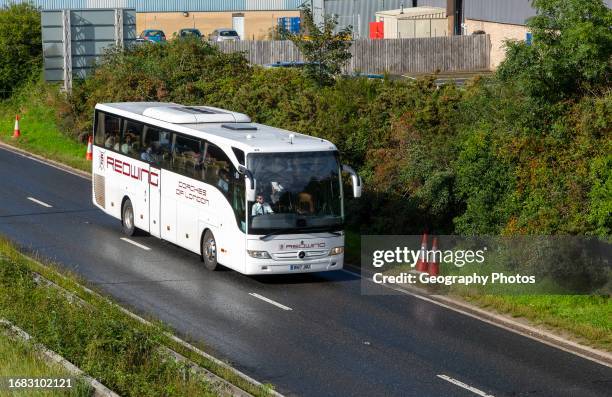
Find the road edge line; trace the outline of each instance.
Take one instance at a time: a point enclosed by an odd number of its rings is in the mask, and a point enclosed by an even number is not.
[[[164,332],[165,336],[189,350],[232,372],[237,376],[257,387],[266,388],[267,393],[271,396],[276,397],[286,397],[275,390],[267,388],[262,383],[247,375],[232,366],[192,345],[188,342],[169,332]],[[154,326],[151,322],[140,316],[134,313],[103,295],[74,280],[68,278],[62,273],[38,260],[27,255],[19,250],[17,250],[18,254],[24,259],[35,262],[44,269],[69,282],[77,285],[87,293],[99,299],[101,299],[118,308],[120,311],[145,325]],[[40,277],[55,285],[68,293],[72,293],[54,282],[39,274]],[[238,386],[233,385],[233,384],[210,371],[213,375],[218,376],[223,381],[241,390]],[[73,293],[78,299],[82,299],[77,294]],[[33,270],[34,273],[39,273]]]
[[[105,397],[120,397],[119,395],[94,378],[90,376],[78,367],[57,353],[49,349],[45,346],[39,343],[33,345],[34,349],[40,352],[44,361],[50,364],[59,364],[72,375],[82,377],[94,390],[94,396]],[[0,324],[7,326],[6,334],[8,334],[8,330],[12,331],[14,336],[24,341],[28,342],[32,340],[32,336],[22,329],[16,326],[6,319],[0,318]],[[10,338],[12,335],[6,335]]]
[[[9,144],[5,142],[0,140],[0,148],[4,149],[7,151],[12,152],[16,154],[33,160],[43,164],[69,173],[82,178],[89,180],[91,180],[91,174],[82,170],[75,168],[54,160],[45,157],[41,155],[35,154],[23,149]]]
[[[188,358],[182,355],[166,345],[160,345],[159,349],[175,359],[175,360],[187,363],[192,369],[206,377],[210,381],[222,384],[231,391],[230,395],[234,397],[253,397],[253,395],[230,382],[211,371],[194,362]],[[31,269],[36,283],[43,283],[50,287],[57,289],[59,292],[70,300],[77,299],[80,303],[94,309],[96,307],[80,296],[75,291],[71,291]],[[87,288],[73,281],[77,286],[85,290]],[[116,307],[118,306],[112,302],[106,302]],[[122,311],[126,315],[130,314]],[[96,296],[98,299],[103,297]],[[165,332],[164,335],[169,336]],[[58,274],[56,271],[54,274]],[[144,324],[149,326],[150,324]]]
[[[381,286],[399,292],[404,293],[484,322],[555,348],[607,367],[612,368],[612,354],[568,339],[547,330],[531,325],[524,324],[499,313],[489,311],[461,300],[447,296],[429,294],[420,288],[409,288],[402,286],[391,287],[386,285]],[[346,272],[364,279],[360,268],[345,264]]]

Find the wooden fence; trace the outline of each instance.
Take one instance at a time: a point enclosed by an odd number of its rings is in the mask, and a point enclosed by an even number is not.
[[[483,71],[490,69],[490,61],[491,43],[488,35],[462,36],[374,40],[356,40],[351,47],[352,58],[345,68],[345,72],[406,74],[411,73],[428,73],[436,71],[445,72]],[[303,57],[291,41],[238,41],[216,43],[223,52],[243,52],[251,64],[268,64],[285,61],[303,61]]]

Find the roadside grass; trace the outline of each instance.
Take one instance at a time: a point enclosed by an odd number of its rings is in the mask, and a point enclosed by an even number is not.
[[[52,396],[75,397],[88,397],[92,395],[92,391],[89,385],[82,380],[75,378],[59,365],[45,362],[37,353],[30,343],[24,341],[14,340],[0,331],[0,377],[5,378],[11,377],[16,378],[54,378],[58,379],[65,378],[72,378],[72,387],[63,389],[23,389],[12,391],[4,390],[0,390],[0,396],[12,396],[17,395],[26,397]],[[7,380],[5,379],[4,385],[7,385]]]
[[[62,133],[57,126],[54,108],[48,103],[56,88],[48,83],[37,81],[28,84],[11,98],[0,102],[0,141],[6,143],[84,171],[90,171],[91,163],[85,160],[86,145],[79,143]],[[12,138],[16,114],[20,116],[20,123],[21,137],[17,139]]]
[[[560,331],[562,335],[576,338],[587,345],[611,352],[612,348],[612,304],[608,296],[546,295],[528,295],[506,296],[478,295],[461,296],[466,300],[485,309],[489,309],[518,318],[524,318],[537,325],[553,330]]]
[[[6,239],[0,237],[0,315],[32,335],[37,342],[56,352],[122,396],[213,396],[221,394],[223,386],[214,384],[192,373],[186,364],[171,359],[159,348],[168,347],[255,396],[266,396],[270,394],[270,386],[259,387],[246,381],[228,369],[214,363],[171,340],[165,333],[170,331],[160,323],[144,324],[121,311],[119,307],[105,298],[88,292],[80,284],[86,284],[74,276],[61,271],[50,264],[43,264],[25,256]],[[86,302],[68,298],[63,291],[37,282],[33,278],[35,272],[50,280]]]

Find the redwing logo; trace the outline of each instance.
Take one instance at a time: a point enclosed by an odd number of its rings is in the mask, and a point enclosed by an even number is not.
[[[299,245],[295,243],[282,244],[281,243],[279,248],[280,250],[287,249],[299,249],[320,248],[325,248],[325,242],[319,242],[305,243],[304,241],[300,241]]]
[[[140,181],[148,181],[149,184],[153,186],[159,186],[159,173],[152,171],[150,172],[147,170],[131,164],[127,162],[108,156],[106,161],[106,165],[112,169],[117,173],[127,176]]]
[[[104,152],[100,152],[99,169],[99,170],[104,171]]]

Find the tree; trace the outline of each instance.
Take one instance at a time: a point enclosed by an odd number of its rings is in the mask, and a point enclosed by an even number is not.
[[[303,31],[297,34],[288,34],[288,38],[298,47],[307,63],[305,69],[308,76],[312,78],[320,85],[330,85],[333,81],[334,76],[340,74],[343,65],[350,59],[352,55],[350,51],[352,32],[352,26],[348,26],[335,33],[338,23],[336,17],[325,15],[323,23],[319,26],[314,21],[312,11],[309,7],[305,6],[302,9],[302,21]]]
[[[534,0],[533,4],[538,14],[526,23],[533,35],[532,45],[522,42],[507,42],[507,57],[498,70],[498,76],[505,82],[515,82],[528,96],[551,102],[582,95],[593,90],[605,89],[610,86],[610,81],[612,46],[612,11],[600,0]]]
[[[42,47],[41,36],[40,13],[35,7],[28,3],[11,4],[0,9],[0,94],[10,95],[15,88],[31,77],[34,71],[38,71],[42,63]]]

